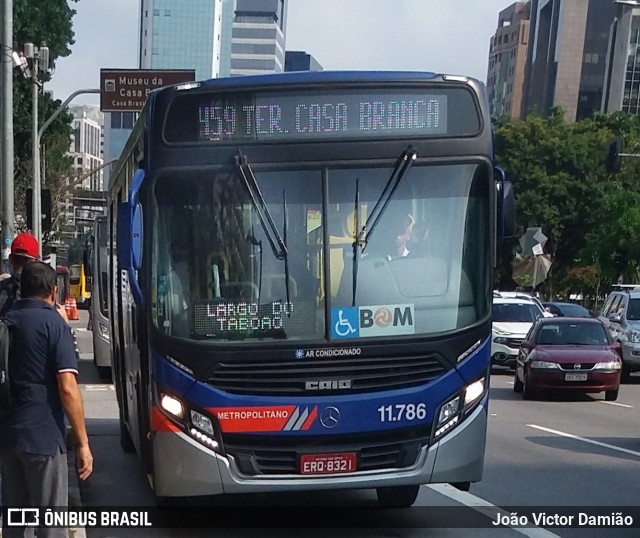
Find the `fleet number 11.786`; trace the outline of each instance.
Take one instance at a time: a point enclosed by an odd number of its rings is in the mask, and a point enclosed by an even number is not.
[[[382,406],[378,408],[381,422],[392,422],[406,420],[406,421],[423,420],[426,416],[426,403],[411,404],[398,404]]]

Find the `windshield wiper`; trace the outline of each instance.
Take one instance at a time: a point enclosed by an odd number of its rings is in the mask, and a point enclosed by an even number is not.
[[[235,164],[238,173],[243,180],[248,191],[252,202],[271,248],[275,257],[280,260],[286,260],[288,255],[287,247],[278,230],[270,213],[252,170],[242,152],[238,150],[238,154],[235,157]]]
[[[286,197],[286,192],[283,188],[283,236],[284,234],[283,242],[285,254],[284,259],[285,279],[286,301],[287,318],[288,316],[290,319],[291,309],[290,299],[289,266],[288,256],[286,255],[287,249],[288,215]]]
[[[358,231],[360,226],[359,221],[360,212],[359,205],[359,178],[356,178],[356,186],[354,210],[354,241],[352,245],[353,250],[352,273],[352,306],[355,306],[356,302],[358,264],[360,255],[360,245],[358,237]]]
[[[390,176],[380,196],[362,228],[358,233],[357,229],[356,244],[362,244],[362,251],[363,253],[369,241],[369,239],[385,211],[392,197],[406,173],[417,158],[417,151],[410,145],[398,159]]]
[[[354,209],[354,241],[352,245],[353,249],[352,272],[352,306],[355,306],[356,300],[358,267],[361,247],[363,253],[370,237],[402,179],[417,157],[417,151],[410,145],[397,160],[393,170],[379,198],[364,224],[360,229],[359,188],[359,178],[356,178],[356,187]]]

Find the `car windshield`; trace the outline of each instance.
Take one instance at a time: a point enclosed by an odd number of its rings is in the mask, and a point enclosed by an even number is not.
[[[161,173],[154,184],[152,311],[157,328],[164,334],[186,338],[225,341],[268,339],[331,339],[422,334],[449,331],[474,324],[489,314],[488,237],[490,178],[486,168],[476,165],[412,166],[387,204],[374,231],[365,236],[366,242],[354,250],[356,220],[361,228],[386,187],[393,166],[334,168],[268,170],[249,164],[257,186],[253,200],[237,169]],[[273,228],[256,214],[263,201]]]
[[[640,320],[640,298],[633,298],[629,300],[627,312],[627,320]]]
[[[540,328],[537,340],[538,344],[553,345],[607,345],[608,341],[604,327],[598,323],[560,323],[556,324],[544,324]]]
[[[514,322],[533,323],[542,316],[540,310],[535,304],[527,303],[512,303],[493,303],[493,322]]]

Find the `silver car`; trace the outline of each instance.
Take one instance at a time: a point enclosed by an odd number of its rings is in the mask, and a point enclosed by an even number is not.
[[[614,341],[620,342],[622,347],[622,358],[623,362],[622,375],[622,380],[627,380],[632,372],[640,370],[640,285],[636,287],[629,287],[616,291],[612,291],[608,296],[598,317],[606,326]]]

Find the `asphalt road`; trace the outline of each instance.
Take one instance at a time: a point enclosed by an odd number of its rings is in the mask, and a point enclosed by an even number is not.
[[[525,401],[513,391],[513,374],[498,369],[491,376],[490,415],[484,478],[466,494],[446,485],[424,486],[414,507],[396,511],[391,515],[376,519],[376,528],[368,528],[359,507],[375,506],[375,493],[370,491],[241,497],[234,500],[232,508],[249,527],[260,523],[246,518],[259,518],[267,505],[271,517],[275,514],[284,521],[305,517],[309,519],[304,531],[307,536],[404,536],[454,537],[479,536],[579,537],[640,536],[640,529],[498,528],[438,528],[451,525],[451,514],[469,524],[478,517],[495,519],[497,512],[517,506],[520,514],[543,511],[550,513],[554,507],[639,507],[640,439],[637,414],[640,407],[640,378],[622,386],[618,402],[603,402],[603,395],[553,395],[543,401]],[[141,470],[136,456],[123,453],[119,445],[116,399],[112,385],[99,380],[92,362],[91,333],[86,330],[86,312],[81,312],[81,320],[76,322],[81,352],[80,379],[91,442],[95,458],[93,475],[79,486],[84,507],[124,506],[153,506],[155,502],[146,477]],[[85,529],[90,538],[116,538],[134,536],[210,536],[211,529],[97,529]],[[267,536],[300,535],[300,529],[219,529],[212,520],[217,536]],[[323,529],[336,507],[346,507],[363,527],[351,528],[355,523],[344,523],[341,528]]]

